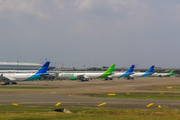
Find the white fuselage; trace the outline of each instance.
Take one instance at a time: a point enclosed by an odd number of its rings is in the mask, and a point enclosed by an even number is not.
[[[20,81],[25,80],[33,75],[35,73],[7,73],[3,74],[0,74],[1,75],[6,78],[10,79],[10,81]],[[0,77],[1,77],[1,76],[0,75]]]
[[[169,74],[170,73],[156,73],[152,74],[152,76],[165,76]]]
[[[97,78],[103,74],[104,73],[59,73],[58,77],[61,78],[70,78],[71,76],[75,76],[76,77],[82,75],[90,79]]]
[[[124,73],[123,72],[119,72],[117,73],[113,73],[113,75],[109,75],[108,78],[117,78],[121,77]]]
[[[144,76],[145,74],[146,73],[140,72],[136,72],[133,74],[129,76],[133,78],[136,77],[146,77]],[[146,76],[147,76],[148,75],[146,75]]]

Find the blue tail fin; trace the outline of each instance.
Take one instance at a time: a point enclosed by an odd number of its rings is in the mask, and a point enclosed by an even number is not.
[[[125,72],[128,73],[132,73],[134,69],[135,65],[133,65]]]
[[[37,74],[46,73],[48,69],[50,62],[46,62],[36,73]]]
[[[151,67],[146,73],[153,73],[154,68],[155,66],[154,65],[152,66]]]

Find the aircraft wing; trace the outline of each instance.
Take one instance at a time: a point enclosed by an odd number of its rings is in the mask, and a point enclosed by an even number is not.
[[[78,74],[77,79],[89,79],[89,77],[85,75],[79,75]]]
[[[85,79],[89,79],[89,77],[85,75],[84,76]]]

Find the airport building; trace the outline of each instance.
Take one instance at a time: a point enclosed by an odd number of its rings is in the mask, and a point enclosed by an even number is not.
[[[43,64],[33,63],[28,63],[14,62],[0,62],[0,70],[38,70],[42,65]],[[51,70],[55,68],[56,67],[50,66],[49,65],[49,70]]]

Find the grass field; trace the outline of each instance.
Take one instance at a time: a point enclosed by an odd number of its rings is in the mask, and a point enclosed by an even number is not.
[[[98,97],[113,98],[128,98],[143,99],[180,99],[180,94],[172,94],[168,93],[166,95],[166,93],[164,94],[160,93],[162,94],[158,93],[127,93],[129,94],[125,93],[118,93],[114,95],[102,94],[97,94],[92,96],[94,97]]]
[[[156,91],[180,91],[180,86],[169,86],[165,87],[157,87],[152,90]]]
[[[52,112],[51,110],[58,108],[64,108],[59,106],[58,107],[50,106],[0,106],[0,120],[57,120],[61,119],[72,120],[179,120],[180,114],[180,110],[174,109],[147,109],[128,109],[116,108],[96,107],[75,107],[72,106],[66,107],[64,107],[72,112],[74,113],[68,113]]]
[[[0,86],[0,89],[54,89],[59,87],[40,87],[32,86],[34,87],[29,86],[25,87],[27,86]]]

